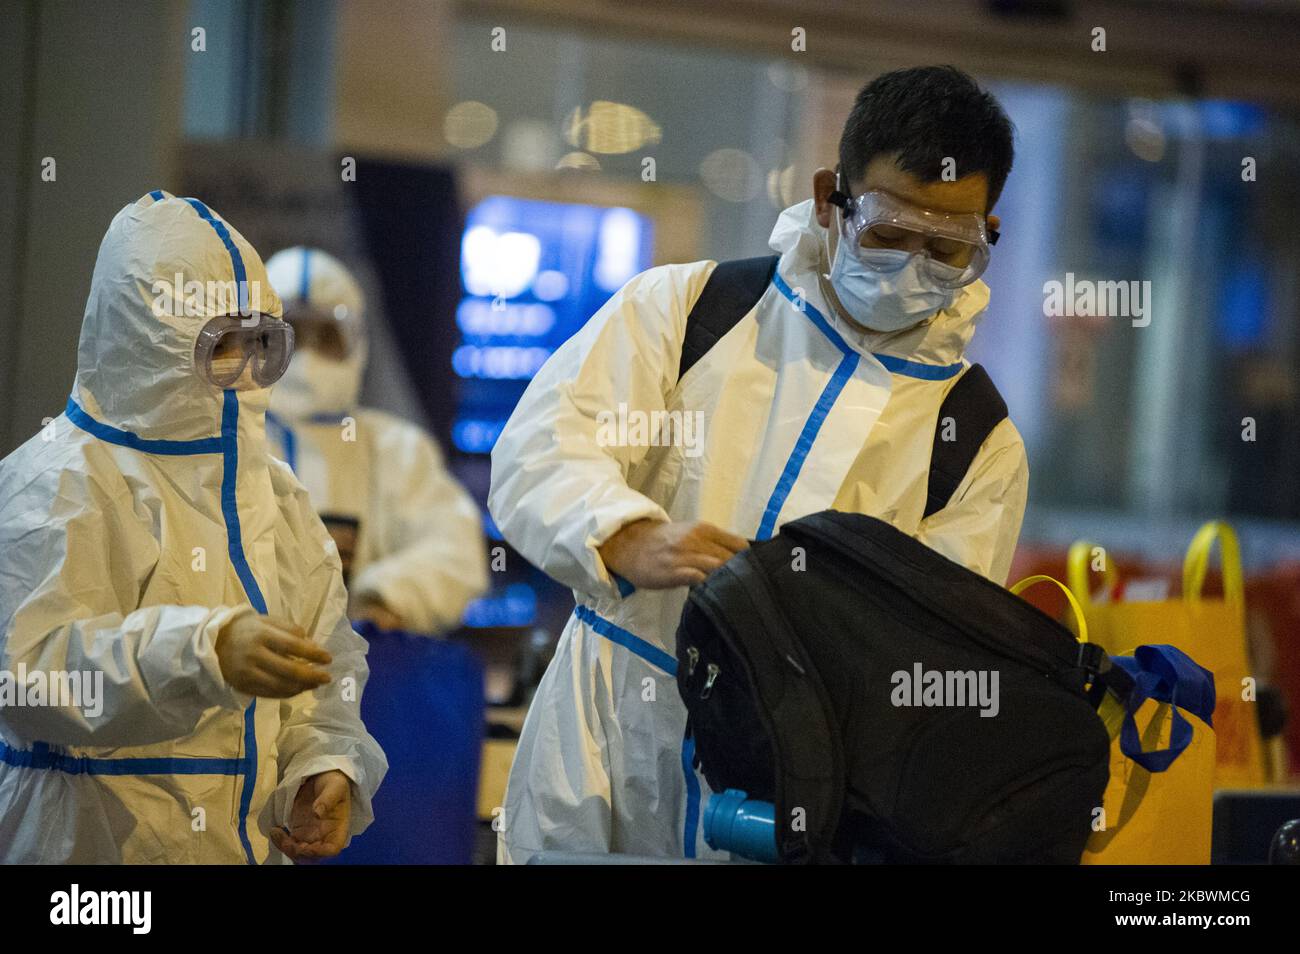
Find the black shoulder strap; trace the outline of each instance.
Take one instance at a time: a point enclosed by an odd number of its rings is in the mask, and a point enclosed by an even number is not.
[[[688,316],[679,369],[679,381],[695,363],[755,306],[771,281],[779,256],[762,256],[754,258],[721,262],[714,268]]]
[[[948,504],[986,439],[999,422],[1007,416],[1007,405],[982,365],[976,364],[966,370],[946,395],[939,410],[933,442],[928,481],[928,493],[924,516],[928,517]]]
[[[1006,405],[986,371],[977,363],[967,370],[945,396],[938,415],[932,451],[925,516],[929,516],[947,505],[991,431],[1007,414]],[[721,262],[714,269],[688,315],[679,368],[678,381],[729,331],[755,306],[771,282],[779,256],[762,256],[753,258]],[[944,426],[950,417],[954,426]]]

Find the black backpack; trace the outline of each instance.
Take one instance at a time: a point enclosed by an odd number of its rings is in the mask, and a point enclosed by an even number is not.
[[[754,799],[774,803],[778,857],[786,862],[1078,863],[1108,780],[1109,737],[1094,708],[1110,660],[1096,645],[1078,643],[1067,629],[1026,602],[880,520],[857,514],[825,511],[785,524],[780,533],[743,551],[691,591],[677,631],[677,683],[688,712],[698,765],[715,793],[738,788]],[[998,673],[996,717],[982,717],[979,705],[924,705],[909,683],[934,684],[927,673]]]
[[[936,418],[924,516],[928,517],[946,505],[961,482],[983,443],[996,425],[1007,416],[1007,406],[984,368],[976,363],[966,370],[946,394]],[[688,316],[679,369],[678,381],[733,327],[753,309],[771,282],[779,256],[764,256],[755,258],[721,262],[715,267]],[[945,429],[937,425],[949,418],[953,419],[952,439],[942,440]]]

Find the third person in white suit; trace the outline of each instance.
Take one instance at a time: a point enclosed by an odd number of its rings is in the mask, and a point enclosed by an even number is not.
[[[769,241],[780,260],[759,302],[678,379],[687,316],[716,265],[710,261],[653,268],[632,280],[550,359],[531,383],[493,451],[490,511],[505,536],[524,556],[573,590],[578,603],[527,717],[506,790],[498,859],[520,863],[542,850],[704,857],[699,818],[710,792],[693,763],[685,712],[674,683],[674,636],[686,591],[752,539],[766,539],[788,521],[826,508],[862,512],[888,521],[953,560],[1002,584],[1008,572],[1026,501],[1028,473],[1022,439],[1008,418],[993,428],[946,506],[926,517],[927,475],[939,404],[968,368],[964,353],[990,297],[979,277],[1000,224],[991,211],[1013,163],[1012,127],[996,101],[951,67],[886,73],[863,89],[843,130],[838,171],[818,170],[811,199],[783,211]],[[608,414],[697,414],[704,426],[698,441],[611,441]]]
[[[340,261],[319,249],[296,247],[275,253],[266,264],[269,279],[284,302],[285,316],[297,334],[295,355],[272,397],[267,430],[277,453],[292,466],[340,549],[354,619],[370,619],[381,627],[434,635],[456,627],[468,603],[487,589],[486,548],[477,504],[448,471],[437,445],[420,427],[385,412],[357,406],[368,352],[364,326],[365,299],[357,281]]]

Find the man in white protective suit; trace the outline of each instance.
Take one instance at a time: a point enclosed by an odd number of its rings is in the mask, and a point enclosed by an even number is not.
[[[76,378],[64,413],[0,463],[0,679],[11,680],[0,711],[0,863],[258,863],[333,856],[371,822],[371,800],[387,768],[386,759],[358,717],[367,673],[366,644],[351,630],[337,551],[290,469],[267,452],[264,418],[270,386],[286,368],[294,340],[256,250],[203,202],[154,191],[117,213],[100,245],[81,331]],[[45,686],[43,704],[33,704],[36,687]]]
[[[993,427],[944,507],[927,515],[927,476],[940,404],[970,367],[963,355],[990,298],[981,275],[1000,224],[990,213],[1012,166],[1012,127],[998,103],[964,74],[947,67],[911,69],[883,75],[862,89],[842,133],[838,170],[820,169],[813,178],[813,197],[782,212],[769,240],[780,260],[756,303],[681,375],[686,320],[717,264],[710,261],[655,267],[629,281],[549,360],[529,386],[493,451],[490,511],[504,535],[525,557],[574,590],[577,603],[526,719],[507,789],[497,852],[502,862],[522,862],[542,850],[708,858],[699,819],[710,793],[697,769],[675,680],[674,635],[688,589],[753,539],[768,539],[786,522],[829,507],[886,520],[957,562],[1001,584],[1009,570],[1026,502],[1028,470],[1022,439],[1008,418]],[[613,441],[608,415],[668,411],[703,422],[696,441]]]
[[[357,406],[368,352],[364,326],[365,300],[359,284],[340,261],[319,249],[296,247],[279,251],[267,261],[268,276],[285,305],[285,317],[295,330],[295,353],[286,374],[273,391],[267,429],[275,453],[291,465],[340,548],[354,619],[370,619],[382,628],[438,635],[457,626],[468,603],[487,589],[486,548],[478,505],[448,471],[437,445],[420,427],[382,411]]]

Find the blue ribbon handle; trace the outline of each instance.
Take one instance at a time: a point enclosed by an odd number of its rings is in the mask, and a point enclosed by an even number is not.
[[[1112,662],[1133,677],[1134,687],[1125,703],[1125,715],[1120,734],[1120,752],[1150,772],[1164,772],[1182,753],[1192,741],[1193,727],[1181,711],[1191,713],[1212,729],[1212,716],[1216,701],[1213,674],[1199,665],[1179,649],[1170,645],[1145,645],[1137,648],[1132,657],[1112,657]],[[1172,723],[1168,748],[1143,751],[1134,715],[1149,698],[1171,705]]]

